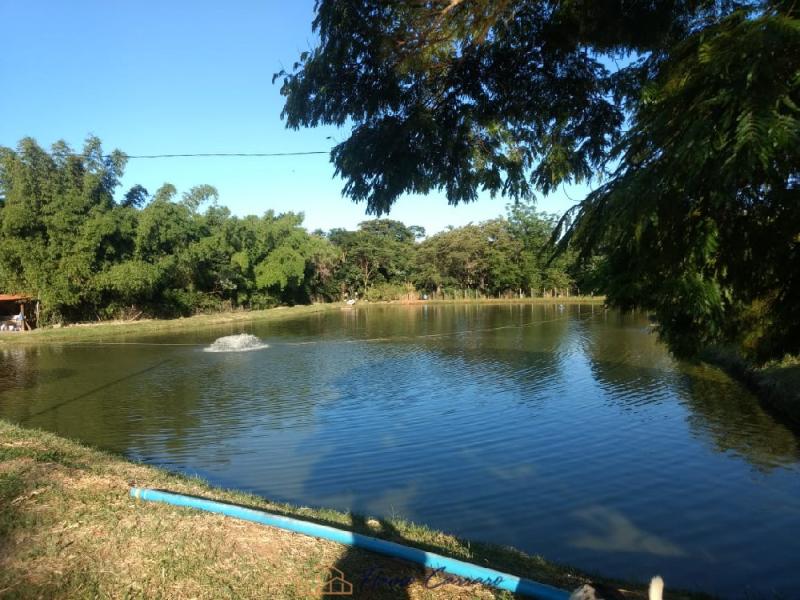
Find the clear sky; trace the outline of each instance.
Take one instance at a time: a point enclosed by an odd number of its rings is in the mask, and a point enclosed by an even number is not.
[[[3,25],[3,47],[0,53],[0,145],[15,146],[21,137],[30,136],[46,147],[61,138],[78,150],[89,133],[102,138],[106,152],[116,148],[130,154],[226,152],[277,152],[326,150],[348,133],[331,128],[290,131],[279,117],[283,104],[278,82],[271,84],[272,73],[295,63],[300,52],[312,45],[313,0],[213,2],[202,0],[116,2],[85,0],[75,2],[0,0],[0,21]],[[267,210],[305,212],[307,228],[353,227],[365,218],[364,207],[342,197],[343,180],[335,179],[327,154],[307,157],[132,160],[127,166],[123,189],[140,182],[152,193],[165,181],[183,191],[202,182],[218,187],[221,202],[238,215],[260,214]],[[505,212],[506,199],[484,197],[474,204],[450,207],[442,194],[403,197],[388,216],[427,228],[429,234],[444,228],[492,218]],[[539,210],[561,213],[576,201],[587,191],[578,186],[538,200]]]

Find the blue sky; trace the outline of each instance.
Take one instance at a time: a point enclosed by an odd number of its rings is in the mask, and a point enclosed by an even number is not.
[[[78,150],[87,134],[99,135],[107,151],[117,147],[129,154],[213,152],[277,152],[328,150],[336,139],[345,139],[347,132],[329,128],[288,131],[279,116],[283,105],[278,84],[271,84],[272,74],[296,61],[300,52],[312,45],[313,0],[221,2],[194,1],[80,2],[27,2],[0,0],[0,20],[3,24],[3,50],[0,54],[0,145],[15,146],[21,137],[32,136],[45,147],[62,138]],[[335,178],[327,155],[305,157],[132,160],[125,171],[124,188],[140,182],[152,193],[164,182],[171,182],[181,191],[204,182],[220,190],[220,201],[238,215],[260,214],[267,210],[305,212],[307,228],[353,227],[366,218],[363,207],[341,196],[343,182]],[[388,216],[422,226],[432,233],[445,227],[488,219],[505,212],[506,199],[485,197],[473,204],[450,207],[442,194],[403,197]],[[578,186],[538,200],[538,209],[560,213],[573,204],[566,194],[578,200],[586,191]]]

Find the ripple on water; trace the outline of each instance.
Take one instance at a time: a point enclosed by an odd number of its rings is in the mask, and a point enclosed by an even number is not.
[[[794,590],[800,586],[800,575],[788,562],[800,553],[800,464],[797,437],[762,411],[754,399],[720,373],[680,365],[641,327],[642,319],[605,311],[578,321],[543,307],[434,306],[427,309],[395,307],[329,313],[284,322],[253,324],[248,334],[213,339],[221,334],[196,332],[176,340],[202,344],[211,355],[186,347],[40,348],[37,354],[0,352],[0,415],[44,428],[273,499],[385,516],[397,515],[473,539],[512,545],[557,561],[614,576],[644,579],[659,571],[673,587],[694,587],[737,598],[744,588]]]

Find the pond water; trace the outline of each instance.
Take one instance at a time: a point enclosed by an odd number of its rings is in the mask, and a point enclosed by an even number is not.
[[[699,589],[729,597],[796,595],[800,584],[800,451],[797,437],[761,409],[750,394],[717,370],[677,363],[650,332],[644,315],[609,311],[587,305],[416,305],[368,307],[156,337],[0,349],[0,416],[24,425],[42,428],[138,459],[285,502],[405,518],[470,538],[505,544],[604,575],[643,580],[659,572],[670,585]],[[203,352],[219,337],[243,332],[256,336],[265,346],[246,352]]]

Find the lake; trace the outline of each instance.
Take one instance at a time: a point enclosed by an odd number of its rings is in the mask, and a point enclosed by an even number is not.
[[[651,332],[645,314],[607,311],[596,305],[490,305],[372,306],[160,336],[111,338],[103,342],[44,344],[28,348],[0,348],[0,416],[22,425],[46,429],[135,459],[289,503],[405,518],[469,538],[505,544],[592,572],[640,580],[662,573],[668,585],[699,589],[730,597],[779,593],[796,598],[800,580],[800,452],[797,436],[766,413],[749,393],[718,370],[676,362]],[[218,337],[242,332],[258,336],[268,347],[250,352],[204,352]]]

